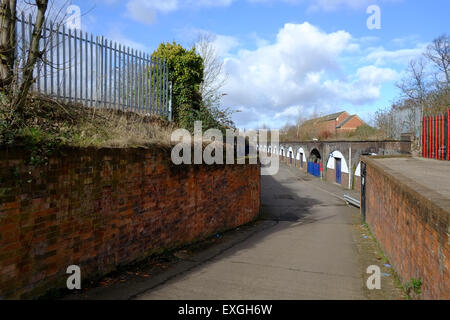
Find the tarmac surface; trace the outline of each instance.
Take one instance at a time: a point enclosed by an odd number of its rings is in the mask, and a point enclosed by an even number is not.
[[[262,217],[254,224],[237,229],[221,236],[220,240],[198,250],[182,250],[176,254],[177,260],[156,273],[149,265],[138,272],[151,274],[146,278],[126,280],[87,290],[81,294],[68,297],[78,299],[200,300],[241,300],[362,299],[402,299],[402,292],[394,286],[394,274],[383,266],[382,290],[369,291],[366,286],[368,275],[365,270],[372,264],[384,265],[375,245],[364,232],[359,219],[359,209],[349,206],[342,199],[347,192],[336,185],[325,183],[294,168],[282,165],[278,175],[262,177]]]

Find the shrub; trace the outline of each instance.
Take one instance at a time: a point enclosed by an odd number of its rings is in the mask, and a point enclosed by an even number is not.
[[[186,119],[182,119],[181,116],[190,118],[191,114],[185,109],[190,108],[199,111],[202,105],[202,100],[200,90],[200,86],[203,80],[204,73],[203,60],[201,56],[197,54],[195,48],[188,50],[175,42],[171,43],[161,43],[158,48],[152,55],[154,57],[163,58],[167,63],[169,71],[169,79],[172,83],[173,96],[172,111],[174,120],[181,124],[186,123]],[[184,110],[180,113],[182,106]]]

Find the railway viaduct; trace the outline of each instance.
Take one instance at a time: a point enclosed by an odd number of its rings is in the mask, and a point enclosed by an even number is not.
[[[363,155],[398,155],[411,153],[411,141],[409,137],[405,136],[400,140],[370,141],[314,141],[292,142],[281,142],[278,147],[273,145],[259,146],[259,149],[270,154],[274,153],[279,155],[282,162],[295,166],[304,171],[332,182],[336,182],[346,188],[351,189],[360,189],[360,157]]]

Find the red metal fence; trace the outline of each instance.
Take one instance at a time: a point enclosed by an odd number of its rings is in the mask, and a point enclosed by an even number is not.
[[[422,157],[440,160],[450,160],[450,110],[444,115],[427,117],[422,119],[421,132],[421,155]]]

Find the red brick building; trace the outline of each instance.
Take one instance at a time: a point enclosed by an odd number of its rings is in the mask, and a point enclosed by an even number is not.
[[[312,127],[308,129],[319,137],[333,136],[337,135],[341,133],[351,133],[357,130],[361,126],[365,124],[357,115],[349,115],[346,111],[342,111],[337,113],[310,120],[305,122],[303,126],[306,127]]]

